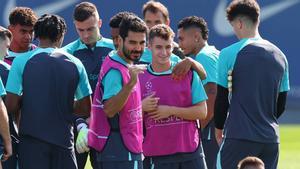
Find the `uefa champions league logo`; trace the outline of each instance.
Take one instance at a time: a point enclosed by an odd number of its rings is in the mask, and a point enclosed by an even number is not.
[[[145,87],[147,90],[151,90],[152,88],[152,83],[149,81],[147,81],[145,85]]]

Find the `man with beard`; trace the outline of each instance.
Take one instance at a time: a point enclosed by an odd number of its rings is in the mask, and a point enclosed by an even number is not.
[[[140,87],[138,78],[138,74],[144,71],[146,66],[134,65],[140,58],[144,50],[146,42],[147,26],[141,19],[136,16],[129,16],[122,19],[120,26],[119,44],[118,50],[105,59],[100,72],[94,98],[91,118],[89,126],[91,130],[81,130],[79,135],[83,135],[82,140],[78,139],[77,142],[78,152],[83,152],[88,151],[87,144],[98,151],[98,166],[102,169],[142,169],[142,143],[143,139],[142,118],[142,111],[140,91]]]

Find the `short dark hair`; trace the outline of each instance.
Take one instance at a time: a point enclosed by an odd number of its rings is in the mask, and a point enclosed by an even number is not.
[[[241,160],[238,164],[237,169],[245,169],[246,167],[253,166],[258,167],[262,166],[263,168],[265,167],[263,161],[260,159],[256,157],[252,157],[251,156],[247,157]]]
[[[129,31],[136,32],[146,33],[147,35],[147,31],[148,29],[144,21],[138,17],[137,16],[133,16],[129,15],[131,16],[124,17],[121,22],[120,25],[119,29],[119,34],[124,41],[127,36]]]
[[[99,17],[99,14],[96,7],[93,3],[87,2],[82,2],[78,4],[77,4],[74,10],[73,15],[73,19],[77,21],[81,22],[86,20],[92,16],[97,17]]]
[[[55,42],[65,33],[67,28],[64,19],[57,15],[45,14],[39,18],[34,27],[35,37],[36,38],[42,38],[49,39],[53,42]]]
[[[149,34],[149,39],[150,43],[155,37],[157,37],[161,38],[165,40],[169,40],[171,38],[173,39],[175,34],[174,33],[172,29],[168,26],[164,24],[159,24],[154,26],[150,29]]]
[[[124,12],[120,12],[115,15],[110,19],[109,26],[112,28],[119,28],[121,22],[123,18],[128,16],[131,15],[136,16],[134,13],[125,11]]]
[[[12,33],[7,29],[1,26],[0,27],[0,38],[1,40],[5,40],[7,38],[11,40],[12,38]]]
[[[10,13],[9,17],[9,21],[10,25],[16,25],[18,24],[24,26],[34,26],[37,20],[37,16],[31,8],[25,7],[17,7]]]
[[[231,2],[226,11],[227,15],[227,19],[231,22],[232,21],[237,17],[240,16],[244,16],[249,18],[253,23],[257,23],[260,13],[260,8],[256,0],[235,0]]]
[[[209,32],[208,28],[207,23],[202,17],[192,16],[188,16],[190,17],[186,17],[179,21],[178,25],[178,29],[182,28],[184,29],[195,28],[199,28],[201,30],[201,34],[203,39],[206,40],[208,39]]]
[[[169,13],[167,8],[162,3],[154,1],[148,1],[147,3],[143,5],[143,9],[142,12],[144,17],[145,17],[145,13],[148,11],[152,12],[150,13],[154,13],[161,12],[162,13],[165,20],[169,20]]]

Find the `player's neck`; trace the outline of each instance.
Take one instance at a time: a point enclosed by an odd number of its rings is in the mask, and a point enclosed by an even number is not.
[[[205,41],[203,41],[203,42],[196,45],[192,53],[193,56],[195,56],[203,49],[207,42]]]
[[[240,39],[249,38],[253,38],[260,37],[260,35],[258,31],[258,29],[253,29],[255,30],[251,30],[245,31],[243,32],[241,37],[240,38]]]
[[[165,64],[161,64],[153,62],[152,62],[151,66],[153,70],[153,71],[158,73],[168,71],[171,67],[171,63],[169,60],[169,62]]]
[[[123,52],[119,50],[118,49],[117,53],[119,56],[120,57],[127,63],[131,65],[134,63],[134,62],[126,57],[125,56]]]
[[[30,47],[30,45],[26,47],[19,46],[16,42],[12,41],[12,43],[10,45],[9,50],[16,53],[21,53],[29,51]]]
[[[57,42],[52,42],[51,40],[45,39],[40,39],[39,46],[41,48],[58,48],[59,46]]]

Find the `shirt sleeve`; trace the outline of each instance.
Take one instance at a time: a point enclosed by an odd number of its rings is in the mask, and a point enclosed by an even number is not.
[[[76,100],[79,100],[93,93],[92,92],[92,91],[89,83],[87,74],[85,69],[82,63],[81,62],[77,62],[77,66],[79,73],[79,82],[76,90],[75,95]]]
[[[1,78],[0,79],[0,96],[2,96],[6,95],[6,92],[3,84]]]
[[[223,50],[222,50],[220,54],[218,63],[217,64],[217,73],[218,77],[217,80],[217,84],[218,84],[224,87],[224,88],[228,88],[228,72],[230,68],[228,65],[228,60],[227,60],[229,56],[228,57],[228,52],[227,52]]]
[[[203,86],[198,75],[195,71],[193,71],[193,75],[192,88],[192,104],[196,104],[201,102],[207,100],[208,98],[205,91]]]
[[[179,59],[181,58],[176,55],[172,53],[170,57],[171,61],[176,62],[174,63],[178,63],[183,60]]]
[[[103,100],[106,100],[117,94],[121,91],[122,87],[122,78],[121,74],[118,70],[114,69],[110,69],[105,76],[102,81],[103,89],[104,87],[103,94]]]
[[[204,86],[205,85],[210,82],[215,83],[217,83],[217,62],[214,60],[206,56],[199,56],[201,57],[196,57],[195,60],[203,65],[203,66],[205,70],[207,75],[206,80],[205,78],[202,82]]]
[[[8,78],[7,81],[6,88],[7,92],[9,92],[20,96],[21,95],[23,90],[22,81],[22,76],[25,63],[25,61],[23,64],[23,58],[19,57],[15,59],[14,60],[14,61],[9,72]]]
[[[290,91],[288,90],[290,90],[289,79],[289,71],[288,64],[286,61],[286,68],[283,76],[282,79],[280,87],[280,92]]]

